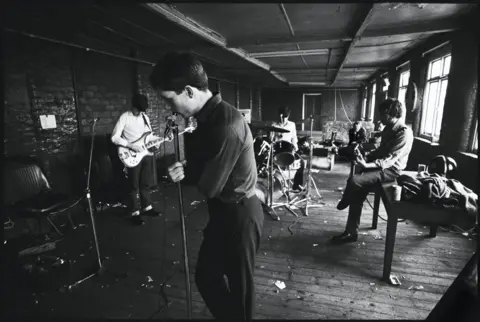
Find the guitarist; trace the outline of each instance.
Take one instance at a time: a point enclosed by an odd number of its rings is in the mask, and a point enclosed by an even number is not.
[[[126,147],[137,152],[142,152],[145,148],[140,145],[131,143],[139,139],[143,134],[152,130],[149,118],[145,112],[148,107],[148,101],[146,96],[139,94],[134,94],[132,101],[132,108],[128,111],[124,112],[119,118],[114,128],[111,140],[116,145]],[[156,216],[160,214],[153,209],[150,196],[149,189],[153,184],[153,177],[154,157],[151,155],[146,155],[138,165],[132,168],[127,168],[128,172],[128,178],[131,194],[131,220],[134,225],[144,225],[145,223],[140,217],[140,211],[143,215]]]

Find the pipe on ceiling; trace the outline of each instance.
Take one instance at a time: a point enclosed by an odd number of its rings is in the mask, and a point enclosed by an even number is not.
[[[155,63],[143,60],[133,58],[116,54],[111,53],[101,50],[91,48],[72,43],[67,42],[54,39],[24,32],[8,28],[3,28],[3,30],[12,33],[21,35],[25,37],[37,39],[57,44],[69,47],[83,50],[88,52],[92,52],[112,57],[122,60],[124,60],[132,62],[141,63],[146,65],[155,66]],[[208,76],[208,78],[219,81],[233,84],[237,84],[237,82],[224,79],[212,76]]]

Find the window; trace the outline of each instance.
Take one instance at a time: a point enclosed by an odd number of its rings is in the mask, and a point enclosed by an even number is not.
[[[383,98],[385,101],[388,97],[388,89],[390,85],[389,78],[388,80],[388,75],[384,75],[383,77],[382,75],[383,84],[382,91],[384,95],[383,94]]]
[[[368,94],[367,96],[368,87],[365,87],[363,93],[362,103],[361,118],[362,121],[365,120],[366,115],[367,99]]]
[[[475,130],[472,142],[471,148],[471,152],[476,153],[477,153],[478,149],[478,120],[475,125]]]
[[[451,59],[451,55],[449,54],[442,57],[430,61],[428,68],[426,90],[425,89],[421,127],[421,135],[429,139],[433,142],[438,142],[440,135],[444,104],[448,82],[448,77]]]
[[[410,71],[408,70],[406,71],[401,73],[400,76],[399,84],[398,99],[401,103],[404,108],[406,108],[405,101],[405,97],[409,80],[410,75]]]
[[[376,91],[376,83],[374,82],[372,83],[371,98],[370,105],[369,116],[368,120],[373,120],[374,114],[375,105]]]

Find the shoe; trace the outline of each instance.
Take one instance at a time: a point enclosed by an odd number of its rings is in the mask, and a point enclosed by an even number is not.
[[[341,199],[337,206],[338,211],[339,210],[343,210],[345,209],[349,206],[348,202],[347,202],[343,199]]]
[[[337,243],[345,243],[356,242],[358,239],[358,234],[354,234],[346,232],[345,232],[340,235],[332,237],[332,242]]]
[[[141,215],[143,215],[153,217],[157,217],[161,216],[161,213],[160,213],[156,211],[153,208],[147,211],[142,212]]]
[[[134,215],[136,216],[132,216],[131,219],[133,225],[138,226],[144,225],[145,223],[140,217],[139,215]]]

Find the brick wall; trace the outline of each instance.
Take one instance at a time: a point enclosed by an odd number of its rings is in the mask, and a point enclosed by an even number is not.
[[[136,69],[134,63],[91,52],[87,52],[43,41],[8,34],[5,38],[4,54],[5,60],[5,91],[4,132],[5,156],[20,155],[29,155],[37,157],[41,162],[49,177],[51,177],[50,163],[61,155],[71,155],[75,150],[80,136],[91,136],[91,120],[99,116],[95,132],[102,135],[111,133],[119,115],[130,107],[132,94],[136,88],[147,95],[151,109],[148,112],[155,134],[163,134],[165,116],[170,113],[166,104],[153,92],[148,83],[148,76],[152,67],[143,64]],[[56,115],[57,129],[42,130],[39,119],[39,115]],[[173,153],[173,145],[169,143],[165,151]],[[74,79],[78,105],[78,114],[75,102]],[[183,156],[183,140],[181,140],[181,150]],[[163,155],[163,148],[158,155]]]

